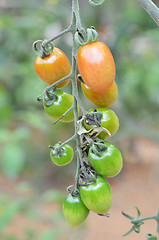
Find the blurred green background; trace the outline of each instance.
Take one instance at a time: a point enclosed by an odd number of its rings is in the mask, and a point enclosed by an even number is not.
[[[23,238],[5,231],[6,227],[17,214],[23,214],[32,221],[41,218],[51,222],[56,228],[49,230],[44,230],[38,240],[44,240],[61,239],[66,230],[68,234],[70,230],[65,223],[61,211],[61,205],[66,185],[73,184],[76,164],[75,160],[68,166],[60,168],[53,165],[50,159],[48,145],[65,140],[73,134],[73,124],[58,124],[54,126],[51,120],[46,116],[40,103],[36,102],[36,97],[41,94],[46,86],[35,73],[34,66],[35,55],[32,51],[32,43],[38,39],[47,39],[63,30],[69,25],[71,18],[71,0],[13,0],[0,0],[0,7],[0,182],[0,239],[5,240],[30,239],[37,239],[38,226],[35,231],[28,229],[24,232]],[[82,22],[84,27],[88,27],[94,25],[99,33],[99,39],[104,42],[110,47],[116,62],[116,80],[119,90],[119,98],[112,108],[119,118],[120,128],[117,134],[111,139],[125,155],[127,150],[131,151],[131,143],[125,151],[125,142],[131,142],[140,136],[152,139],[158,144],[159,140],[159,126],[158,122],[159,116],[159,50],[158,46],[159,32],[157,26],[144,10],[139,6],[137,1],[126,1],[122,0],[114,1],[108,0],[100,7],[93,7],[85,0],[80,0]],[[71,60],[71,48],[72,40],[69,34],[55,41],[56,46],[62,49]],[[39,210],[43,204],[53,202],[57,203],[56,211],[50,207],[51,217],[46,216],[47,208],[41,214]],[[70,233],[70,239],[80,238],[86,228],[78,229]],[[92,105],[85,98],[79,86],[80,95],[88,110]],[[63,90],[70,91],[70,85]],[[124,161],[130,161],[126,156]],[[61,233],[60,231],[62,223],[63,229]]]

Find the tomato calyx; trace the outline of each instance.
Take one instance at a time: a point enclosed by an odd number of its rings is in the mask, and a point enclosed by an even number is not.
[[[65,152],[65,148],[59,146],[63,143],[59,142],[60,143],[56,144],[56,148],[55,146],[51,146],[50,144],[49,148],[52,149],[50,151],[50,155],[53,156],[57,156],[62,157],[64,152]]]
[[[47,40],[41,41],[43,40],[38,40],[34,42],[33,45],[33,51],[43,59],[48,56],[50,56],[50,53],[53,51],[54,47],[53,43],[51,42],[48,43]],[[40,44],[40,45],[39,49],[38,46],[36,45]]]
[[[96,183],[96,180],[98,175],[97,173],[88,163],[84,162],[85,169],[81,169],[80,172],[79,176],[80,178],[79,180],[80,186],[87,186],[91,184]]]
[[[77,29],[77,32],[76,32],[74,37],[75,39],[76,44],[82,46],[83,46],[90,43],[95,42],[96,42],[98,38],[98,34],[93,26],[90,26],[92,27],[85,29],[87,30],[83,29],[85,28]]]
[[[50,90],[44,91],[43,95],[37,97],[37,101],[42,102],[43,102],[43,105],[47,107],[50,107],[58,98],[58,96],[56,94],[56,89],[55,87],[53,88],[48,89]]]
[[[103,153],[104,152],[107,150],[107,147],[103,141],[99,141],[101,142],[94,142],[90,149],[90,153],[91,152],[100,157]]]
[[[75,189],[75,185],[71,185],[67,187],[67,191],[73,196],[71,197],[80,197],[80,194],[78,189],[76,187]],[[74,187],[73,190],[70,189],[73,187]]]
[[[87,125],[95,125],[99,127],[101,126],[101,120],[103,116],[104,115],[100,112],[99,112],[95,109],[93,109],[93,112],[89,113],[86,114],[85,119],[86,120],[84,120]]]

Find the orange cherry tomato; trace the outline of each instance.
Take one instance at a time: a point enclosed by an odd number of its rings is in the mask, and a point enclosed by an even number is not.
[[[37,57],[34,64],[35,70],[38,76],[45,82],[50,85],[64,77],[70,74],[71,70],[71,66],[69,61],[65,53],[58,48],[54,47],[54,48],[50,55],[42,59],[40,56],[37,56]],[[69,83],[70,79],[68,79],[63,82],[57,85],[58,88],[63,87]]]
[[[104,93],[95,92],[95,91],[90,88],[86,85],[81,82],[81,86],[84,94],[93,104],[99,107],[108,107],[112,105],[113,105],[116,100],[118,96],[118,88],[115,81],[114,81],[111,87]]]
[[[98,41],[87,44],[83,46],[82,46],[78,49],[77,56],[77,60],[78,68],[82,78],[86,85],[96,92],[105,93],[111,86],[112,85],[115,78],[115,65],[113,57],[111,52],[107,46],[107,45],[102,42]]]

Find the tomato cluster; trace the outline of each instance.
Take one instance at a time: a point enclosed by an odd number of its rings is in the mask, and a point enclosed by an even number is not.
[[[77,53],[77,63],[79,72],[84,82],[80,84],[85,95],[96,107],[91,109],[81,117],[77,124],[79,132],[76,137],[79,137],[81,154],[82,158],[79,170],[78,183],[72,192],[70,190],[63,203],[63,212],[66,219],[71,226],[76,226],[82,223],[87,217],[90,210],[100,215],[106,215],[111,207],[112,201],[112,192],[109,184],[105,177],[114,177],[121,171],[123,163],[122,157],[120,151],[112,144],[105,140],[114,135],[117,131],[119,127],[119,121],[114,111],[109,108],[116,101],[118,94],[118,89],[115,80],[115,66],[113,57],[108,47],[102,42],[96,41],[80,47]],[[71,72],[71,66],[67,57],[60,49],[55,47],[50,55],[43,58],[38,56],[35,61],[35,69],[39,77],[45,82],[51,86],[45,90],[43,95],[38,100],[43,101],[44,109],[49,117],[56,121],[66,122],[70,122],[74,120],[74,112],[73,110],[74,96],[57,88],[65,86],[69,81],[69,75]],[[72,147],[65,143],[63,144],[59,142],[53,146],[50,146],[50,155],[51,159],[56,165],[61,166],[68,164],[72,161],[74,153]],[[56,82],[64,77],[64,81],[56,84]],[[76,108],[79,110],[78,103]]]

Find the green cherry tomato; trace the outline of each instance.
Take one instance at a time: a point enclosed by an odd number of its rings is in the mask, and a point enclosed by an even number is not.
[[[69,192],[65,199],[63,203],[63,213],[68,223],[73,227],[74,227],[81,224],[87,217],[89,213],[89,209],[85,206],[81,199],[81,197],[77,196],[72,196]]]
[[[102,113],[101,123],[101,127],[107,129],[110,133],[112,137],[117,131],[119,127],[119,122],[118,118],[114,112],[110,109],[109,108],[97,107],[96,109],[97,111]],[[85,118],[83,123],[85,128],[88,130],[89,130],[93,128],[97,128],[100,127],[94,124],[92,125],[89,125],[89,123],[87,123],[87,119]],[[109,134],[107,132],[103,131],[98,135],[99,138],[104,140],[105,139],[109,137]],[[91,109],[87,112],[89,113],[93,113],[94,111],[94,109]]]
[[[52,147],[51,146],[50,155],[51,159],[56,165],[61,166],[66,165],[71,162],[73,158],[73,153],[74,155],[72,147],[70,145],[66,144],[60,148],[58,147],[60,147],[60,143],[58,143],[56,144]]]
[[[106,141],[102,141],[102,143],[96,143],[91,146],[88,153],[88,156],[90,163],[95,170],[96,170],[98,174],[103,175],[101,176],[111,177],[115,176],[121,171],[123,164],[122,156],[119,150],[112,144]]]
[[[81,186],[80,189],[80,195],[83,202],[88,209],[99,214],[104,214],[110,209],[112,202],[112,195],[111,188],[109,184],[102,176],[98,175],[96,181],[96,182],[86,186]]]
[[[44,108],[48,116],[55,120],[59,119],[61,116],[62,115],[72,106],[73,102],[73,96],[70,94],[61,90],[57,89],[56,90],[55,94],[56,98],[55,99],[50,106],[45,106],[44,104]],[[69,112],[66,115],[59,120],[62,122],[70,122],[74,120],[74,114],[73,110]]]

